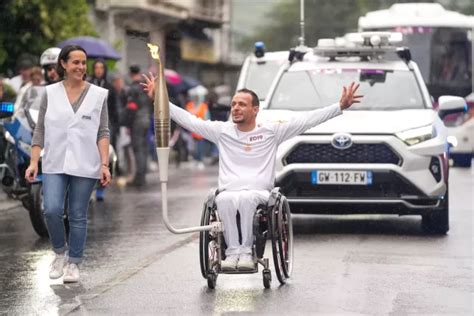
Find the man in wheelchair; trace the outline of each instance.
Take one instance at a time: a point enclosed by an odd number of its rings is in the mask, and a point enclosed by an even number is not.
[[[341,114],[343,110],[349,108],[352,104],[360,102],[361,95],[355,95],[359,85],[352,82],[349,87],[343,87],[342,95],[339,102],[321,109],[302,112],[287,121],[269,122],[257,122],[257,115],[259,111],[259,99],[254,91],[247,89],[241,89],[233,96],[231,104],[231,115],[232,121],[205,121],[170,103],[170,114],[172,119],[182,127],[203,137],[216,144],[219,150],[219,163],[218,194],[215,201],[219,215],[224,227],[224,237],[227,247],[225,252],[226,258],[221,265],[222,270],[252,270],[256,267],[252,256],[253,234],[253,217],[258,205],[266,203],[269,197],[269,191],[274,187],[275,175],[276,152],[279,144],[313,127]],[[149,95],[153,99],[155,77],[151,74],[144,75],[146,82],[142,84]],[[236,220],[238,211],[240,215],[241,241],[239,243],[239,233]]]

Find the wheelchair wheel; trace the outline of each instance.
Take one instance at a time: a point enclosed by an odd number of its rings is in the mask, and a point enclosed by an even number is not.
[[[199,245],[199,252],[201,272],[204,279],[207,279],[208,283],[208,287],[212,289],[215,287],[217,278],[217,271],[215,271],[215,265],[218,261],[217,244],[218,235],[210,232],[211,231],[204,231],[200,232]],[[201,225],[209,225],[214,219],[214,213],[211,206],[210,208],[207,203],[205,203],[201,219]]]
[[[290,278],[292,272],[293,250],[293,233],[290,208],[288,203],[285,197],[280,195],[275,205],[271,211],[270,217],[271,231],[271,237],[275,272],[280,283],[285,284],[287,279]]]

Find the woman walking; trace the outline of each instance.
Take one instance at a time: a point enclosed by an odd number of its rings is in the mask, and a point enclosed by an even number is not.
[[[29,181],[33,181],[37,175],[40,152],[44,150],[42,161],[44,205],[44,216],[55,256],[49,273],[50,279],[57,279],[64,275],[63,282],[79,282],[79,265],[82,260],[87,231],[87,213],[90,196],[98,178],[103,186],[107,185],[111,178],[108,166],[109,136],[107,104],[107,90],[85,82],[87,57],[84,48],[74,45],[68,45],[61,50],[58,59],[57,69],[62,81],[46,86],[46,92],[42,100],[37,124],[33,136],[31,161],[24,177]],[[66,241],[63,219],[66,192],[68,192],[68,213],[70,232]]]

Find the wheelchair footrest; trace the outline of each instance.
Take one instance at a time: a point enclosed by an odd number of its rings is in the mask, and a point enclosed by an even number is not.
[[[239,269],[231,270],[222,270],[217,273],[222,274],[251,274],[258,273],[258,267],[256,266],[254,270],[237,270]]]

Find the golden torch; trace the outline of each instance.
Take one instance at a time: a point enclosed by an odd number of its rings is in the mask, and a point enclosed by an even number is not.
[[[223,227],[219,221],[211,225],[185,228],[181,229],[176,229],[169,223],[168,214],[167,191],[168,173],[169,155],[170,121],[169,102],[164,73],[164,69],[159,56],[159,46],[148,43],[147,45],[150,51],[152,58],[156,61],[158,68],[158,72],[155,80],[154,103],[154,116],[155,138],[159,167],[159,173],[161,185],[162,215],[165,225],[172,233],[179,234],[212,230],[219,232],[223,231]]]
[[[154,107],[155,144],[157,148],[162,148],[169,147],[170,129],[169,101],[164,73],[164,68],[161,62],[159,54],[159,46],[148,43],[147,45],[150,51],[152,58],[156,61],[158,72],[155,80]]]

